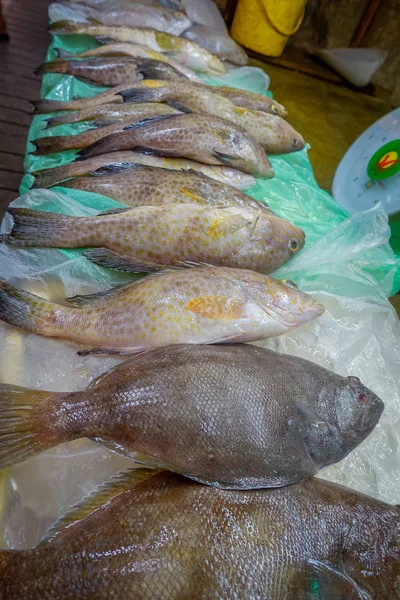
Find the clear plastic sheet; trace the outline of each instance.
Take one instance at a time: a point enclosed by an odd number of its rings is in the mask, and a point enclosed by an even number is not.
[[[400,327],[396,314],[387,299],[398,271],[398,263],[388,243],[390,233],[386,215],[381,207],[349,217],[315,182],[306,150],[289,155],[271,157],[277,177],[267,181],[259,180],[249,194],[268,203],[275,212],[302,226],[308,236],[304,250],[278,272],[278,276],[295,280],[302,289],[315,293],[326,306],[326,312],[320,319],[281,337],[265,341],[262,345],[310,359],[339,373],[356,375],[383,399],[386,407],[380,423],[368,439],[341,463],[325,469],[320,476],[343,483],[389,502],[398,502],[400,450],[399,414],[400,394]],[[12,548],[32,547],[40,540],[49,525],[73,503],[117,471],[132,463],[87,440],[79,440],[70,444],[65,444],[0,473],[1,515],[4,537],[3,545]],[[116,358],[77,355],[77,344],[27,335],[0,322],[0,381],[42,389],[61,391],[82,390],[95,377],[121,360]],[[61,302],[68,295],[93,292],[129,280],[129,276],[101,268],[88,262],[79,250],[33,249],[20,250],[0,245],[0,277],[40,295]],[[68,197],[60,186],[57,191],[34,190],[15,201],[13,205],[78,215],[92,214],[119,205],[106,197],[68,189]],[[46,75],[41,96],[65,101],[77,94],[87,97],[97,94],[100,89],[66,76]],[[264,93],[268,83],[262,71],[246,67],[230,71],[224,79],[207,81],[213,84],[234,85]],[[39,136],[78,133],[88,124],[76,124],[43,132],[44,115],[35,117],[30,134],[31,140]],[[70,152],[46,157],[27,156],[26,170],[40,169],[71,160]],[[83,35],[54,39],[52,47],[60,46],[70,51],[82,51],[97,44]],[[20,192],[26,192],[32,182],[32,175],[25,175]],[[3,233],[9,229],[11,220],[7,216],[2,225]],[[54,59],[54,50],[50,49],[48,59]]]

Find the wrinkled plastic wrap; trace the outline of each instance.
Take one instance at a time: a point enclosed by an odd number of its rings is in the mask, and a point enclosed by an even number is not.
[[[266,181],[260,180],[248,193],[270,205],[273,210],[301,226],[307,234],[306,246],[293,260],[277,272],[277,276],[295,280],[301,288],[314,294],[327,308],[321,318],[287,334],[259,343],[264,346],[306,358],[344,375],[356,375],[385,401],[385,410],[380,422],[368,439],[340,463],[323,470],[320,475],[390,502],[397,502],[400,483],[399,419],[400,407],[400,326],[395,312],[386,297],[394,287],[399,264],[388,243],[390,233],[386,215],[381,207],[349,217],[329,195],[318,188],[305,150],[289,155],[272,157],[276,178]],[[13,548],[33,547],[39,541],[50,524],[72,504],[98,484],[132,463],[87,440],[78,440],[43,453],[0,474],[1,521],[4,531],[4,545]],[[77,356],[77,344],[27,334],[0,322],[0,381],[41,389],[60,391],[82,390],[94,378],[122,360],[114,357]],[[102,268],[87,261],[80,250],[34,249],[16,249],[0,245],[0,277],[40,295],[62,303],[66,296],[97,291],[128,280],[134,277]],[[32,190],[12,204],[74,215],[89,215],[120,205],[106,197],[79,191],[57,187],[56,191]],[[76,94],[93,96],[99,89],[66,76],[49,75],[44,78],[43,97],[66,100]],[[42,129],[46,116],[35,116],[29,139],[50,133],[54,135],[76,133],[85,128],[88,124],[77,124],[55,128],[46,133]],[[30,170],[57,165],[70,159],[70,152],[42,158],[27,155],[26,168]],[[88,38],[71,36],[53,42],[71,51],[88,48],[96,43]],[[246,67],[246,75],[240,84],[253,91],[264,91],[243,83],[253,77],[260,83],[257,72]],[[22,194],[28,190],[33,178],[26,174],[21,187]],[[9,231],[11,219],[7,217],[2,224],[2,232]],[[244,69],[237,69],[228,74],[233,82]],[[55,57],[51,49],[47,58]]]

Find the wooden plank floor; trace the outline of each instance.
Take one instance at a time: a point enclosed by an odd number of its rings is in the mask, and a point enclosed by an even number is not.
[[[32,108],[28,100],[39,99],[41,82],[40,77],[36,77],[33,71],[44,59],[49,42],[47,9],[51,0],[1,0],[9,41],[0,40],[0,221],[9,202],[17,197],[20,182],[24,172],[23,165],[27,135],[32,116]]]

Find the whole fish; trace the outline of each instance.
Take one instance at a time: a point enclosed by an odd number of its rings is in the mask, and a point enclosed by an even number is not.
[[[191,26],[191,20],[182,12],[178,12],[174,10],[154,6],[150,7],[143,4],[132,2],[126,8],[103,5],[98,7],[90,7],[83,4],[72,2],[55,2],[50,5],[49,10],[49,17],[51,21],[56,22],[68,19],[73,21],[77,20],[80,22],[85,21],[108,26],[144,27],[153,29],[178,36]]]
[[[102,127],[94,127],[75,135],[47,136],[35,139],[31,143],[36,147],[32,154],[39,155],[44,155],[72,149],[81,149],[91,147],[91,145],[105,137],[118,132],[124,132],[128,125],[133,125],[137,123],[143,123],[144,119],[147,123],[159,117],[153,115],[145,118],[143,114],[138,113],[127,116],[125,120],[116,122]],[[170,114],[165,115],[170,116],[179,112],[175,110]]]
[[[157,117],[126,126],[123,131],[106,136],[80,152],[81,158],[88,158],[111,152],[138,149],[160,156],[186,158],[213,165],[228,165],[255,176],[267,178],[273,177],[274,173],[270,162],[262,146],[254,140],[241,128],[218,118],[196,114],[177,114]]]
[[[89,124],[95,127],[101,127],[112,124],[117,122],[126,121],[132,116],[139,116],[142,118],[146,117],[173,114],[179,114],[181,111],[163,103],[149,103],[127,104],[122,105],[112,103],[103,105],[95,105],[91,108],[84,109],[79,111],[72,111],[68,113],[49,118],[47,121],[46,128],[67,124],[85,121],[93,121]]]
[[[110,86],[114,86],[122,84],[131,84],[145,78],[150,79],[179,80],[184,76],[167,63],[151,59],[143,59],[127,57],[109,57],[105,58],[90,58],[79,60],[67,60],[59,59],[50,62],[44,63],[36,69],[35,74],[40,75],[48,73],[59,73],[72,75],[88,83]]]
[[[199,87],[190,82],[178,81],[147,80],[134,84],[120,93],[127,102],[169,102],[183,110],[187,108],[193,112],[212,116],[226,120],[242,128],[246,131],[270,153],[287,153],[303,149],[305,144],[301,135],[286,121],[279,116],[235,106],[231,101],[214,93],[212,88]]]
[[[283,265],[303,247],[305,238],[303,231],[288,221],[279,217],[270,211],[255,211],[250,208],[232,207],[211,207],[188,203],[120,209],[114,212],[93,217],[76,217],[20,208],[7,209],[13,218],[13,227],[9,234],[1,237],[2,241],[17,247],[96,248],[85,252],[85,256],[97,264],[130,272],[140,272],[143,267],[161,269],[182,261],[202,262],[219,266],[249,269],[266,274],[271,273]],[[163,253],[160,261],[160,248]]]
[[[233,88],[228,86],[216,86],[211,89],[215,93],[226,98],[237,106],[272,114],[285,118],[287,115],[287,111],[285,107],[269,97],[264,95],[237,88]],[[203,84],[197,84],[207,89],[210,89],[210,87]]]
[[[107,196],[128,206],[158,206],[166,204],[196,203],[200,205],[217,207],[236,206],[251,209],[257,212],[270,212],[266,206],[248,195],[199,173],[183,172],[167,168],[153,167],[143,164],[125,164],[120,165],[112,163],[109,167],[105,166],[92,173],[92,177],[82,177],[62,182],[62,187],[70,189],[78,189]],[[103,160],[103,155],[96,159]],[[84,165],[89,161],[82,161]],[[122,153],[111,153],[118,155]]]
[[[144,464],[168,469],[217,487],[246,489],[289,485],[311,477],[323,467],[341,460],[369,435],[378,422],[384,408],[383,402],[356,377],[342,377],[306,360],[245,344],[230,346],[181,345],[150,351],[109,370],[82,392],[47,392],[0,384],[0,469],[62,442],[88,437]],[[5,410],[16,412],[13,420],[2,417]],[[18,413],[18,405],[24,405],[25,413]],[[30,431],[30,440],[22,434]]]
[[[225,166],[207,165],[187,159],[157,157],[137,152],[126,151],[124,152],[115,152],[81,161],[74,161],[61,166],[33,172],[35,180],[33,188],[44,188],[53,186],[69,178],[101,174],[104,167],[110,167],[115,170],[127,168],[138,164],[173,170],[200,173],[223,184],[231,186],[239,190],[247,190],[256,184],[255,178],[238,170]],[[101,173],[96,173],[99,169]]]
[[[55,35],[82,34],[91,36],[101,43],[120,42],[127,42],[141,45],[158,52],[167,53],[167,55],[195,71],[216,75],[225,73],[225,67],[220,60],[205,49],[190,41],[167,33],[148,28],[111,27],[100,25],[94,25],[83,23],[76,23],[68,21],[60,21],[50,26],[50,32]]]
[[[89,296],[80,296],[72,300],[74,307],[62,306],[12,286],[5,282],[0,282],[0,319],[23,330],[45,336],[68,339],[91,347],[80,354],[132,354],[153,348],[184,343],[207,344],[211,343],[252,341],[282,334],[323,314],[324,307],[312,297],[298,289],[265,275],[246,270],[221,267],[200,266],[195,268],[170,269],[120,287]],[[158,255],[153,258],[162,261],[163,247]]]
[[[116,43],[114,44],[108,44],[100,46],[91,49],[79,54],[74,54],[58,48],[56,50],[58,57],[63,58],[85,58],[107,56],[128,56],[136,58],[153,59],[168,63],[177,71],[181,73],[184,77],[197,82],[202,82],[198,75],[192,70],[162,53],[154,51],[140,45],[129,43]]]
[[[213,54],[221,59],[232,63],[239,66],[245,66],[248,62],[248,57],[244,50],[226,33],[214,28],[208,27],[199,23],[195,23],[187,28],[181,33],[182,37],[191,41],[206,49]]]
[[[299,484],[274,490],[227,490],[202,486],[171,472],[146,469],[128,470],[98,488],[58,520],[33,550],[0,550],[0,597],[7,599],[41,600],[45,598],[113,600],[161,599],[165,600],[222,598],[226,600],[264,599],[269,600],[398,600],[399,578],[399,507],[389,505],[342,486],[314,478]]]

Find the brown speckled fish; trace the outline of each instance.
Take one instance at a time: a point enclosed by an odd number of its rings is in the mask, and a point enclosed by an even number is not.
[[[51,73],[59,73],[71,75],[86,82],[99,85],[114,86],[121,84],[130,84],[145,78],[146,79],[178,80],[184,76],[167,63],[151,59],[139,59],[124,57],[109,57],[107,58],[91,58],[79,60],[67,60],[59,59],[54,61],[46,62],[36,69],[35,74],[40,75]]]
[[[211,346],[180,345],[150,351],[107,371],[84,391],[69,393],[57,392],[53,393],[0,384],[0,467],[9,466],[59,443],[88,436],[124,455],[150,466],[156,466],[186,475],[206,484],[232,488],[279,487],[301,481],[317,473],[321,467],[340,461],[368,436],[376,425],[384,407],[383,402],[356,377],[342,377],[306,360],[245,344]]]
[[[79,152],[83,159],[111,152],[125,150],[142,149],[152,154],[170,157],[187,158],[208,164],[217,165],[224,164],[238,169],[255,176],[269,178],[274,174],[271,164],[263,148],[243,129],[216,117],[206,116],[198,114],[180,114],[155,118],[125,127],[123,131],[115,134],[111,134]]]
[[[179,81],[147,80],[132,85],[129,89],[120,92],[126,102],[172,102],[178,108],[185,107],[196,113],[205,114],[223,119],[243,128],[270,153],[286,153],[301,150],[305,145],[302,136],[286,121],[279,116],[236,106],[228,99],[213,92],[213,88],[195,85],[191,82]]]
[[[0,597],[5,600],[41,600],[48,599],[77,600],[174,600],[222,598],[226,600],[399,600],[399,509],[341,486],[314,478],[303,483],[274,490],[230,491],[203,486],[172,473],[139,469],[121,475],[95,491],[72,509],[52,527],[42,542],[32,550],[16,551],[0,550]]]
[[[157,206],[165,204],[196,203],[207,206],[240,206],[244,208],[251,208],[257,211],[270,211],[267,207],[250,196],[212,179],[200,173],[183,172],[137,164],[125,166],[111,164],[111,166],[100,169],[94,173],[102,176],[81,177],[62,182],[62,187],[96,193],[107,196],[128,206]],[[106,175],[109,171],[112,175]]]
[[[69,178],[101,174],[95,172],[106,167],[113,169],[132,167],[138,164],[161,168],[202,174],[223,184],[232,186],[239,190],[247,190],[256,184],[255,177],[233,168],[225,166],[208,165],[187,159],[158,157],[131,151],[110,153],[82,161],[75,161],[56,167],[33,172],[35,179],[33,188],[48,187],[53,186]]]
[[[75,217],[21,208],[11,208],[7,210],[13,217],[13,226],[10,234],[0,237],[6,243],[19,247],[96,248],[85,252],[85,256],[100,265],[130,272],[141,271],[141,266],[161,269],[181,261],[203,262],[219,266],[249,269],[266,274],[273,272],[285,263],[303,247],[305,237],[303,231],[288,221],[280,218],[271,211],[255,211],[251,209],[238,207],[214,208],[187,203],[123,209],[94,217]]]
[[[153,348],[183,343],[205,344],[223,342],[245,342],[278,335],[316,318],[324,312],[324,307],[312,297],[298,289],[265,275],[242,269],[206,266],[179,270],[173,269],[162,271],[135,282],[92,296],[80,296],[73,302],[81,308],[61,306],[14,287],[5,282],[0,282],[0,319],[21,329],[49,337],[69,339],[92,347],[82,353],[134,353]],[[163,261],[163,248],[155,259]],[[151,235],[157,235],[155,228]]]

